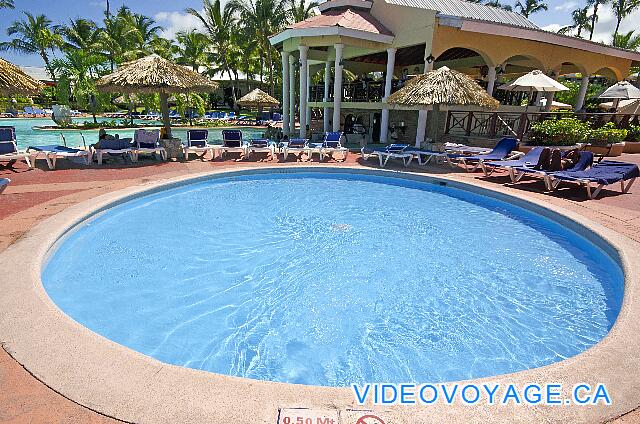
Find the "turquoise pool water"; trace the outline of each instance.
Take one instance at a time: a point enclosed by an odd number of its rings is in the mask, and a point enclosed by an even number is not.
[[[97,142],[98,134],[98,130],[91,130],[79,131],[71,130],[47,131],[34,129],[33,127],[55,125],[51,119],[45,118],[32,118],[28,119],[0,119],[0,126],[14,126],[16,129],[17,144],[20,149],[26,149],[28,146],[39,145],[61,144],[61,132],[65,136],[68,146],[72,147],[83,145],[80,133],[84,134],[87,144],[92,144]],[[244,138],[259,138],[265,130],[248,127],[242,129]],[[211,143],[222,139],[222,129],[209,129],[209,139]],[[187,128],[173,128],[171,133],[175,136],[185,141]],[[123,137],[133,137],[134,129],[129,130],[119,130],[109,131],[109,133],[116,133]],[[92,118],[77,118],[73,121],[80,123],[87,121],[92,122]],[[99,121],[110,121],[113,119],[103,118],[98,118]],[[140,121],[136,120],[135,123],[144,123],[148,124],[151,121]]]
[[[455,188],[397,178],[361,174],[298,172],[256,174],[219,178],[177,187],[125,202],[80,225],[60,243],[42,272],[43,285],[54,302],[73,319],[111,340],[168,363],[235,376],[294,383],[336,386],[367,382],[438,382],[490,376],[546,365],[580,353],[603,338],[616,320],[623,296],[623,273],[618,263],[589,241],[555,222],[511,204]]]

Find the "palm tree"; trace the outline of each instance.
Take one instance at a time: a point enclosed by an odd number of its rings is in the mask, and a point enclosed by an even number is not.
[[[587,6],[593,6],[593,12],[591,16],[590,32],[589,39],[590,40],[592,40],[596,23],[598,19],[598,10],[600,5],[604,5],[608,3],[610,0],[587,0]]]
[[[269,90],[270,94],[274,93],[275,86],[274,73],[274,56],[275,52],[269,41],[269,37],[279,31],[286,24],[287,16],[286,0],[230,0],[228,6],[234,11],[239,13],[242,18],[243,23],[246,25],[246,29],[255,33],[256,41],[260,49],[260,53],[263,60],[266,60],[267,67],[269,74]]]
[[[136,52],[134,46],[137,35],[137,31],[133,24],[131,15],[127,8],[123,6],[116,15],[105,16],[104,25],[99,34],[98,41],[98,45],[103,54],[108,57],[112,72],[115,68],[115,64],[136,58]]]
[[[518,1],[515,6],[516,8],[520,9],[519,12],[522,15],[527,18],[531,15],[538,12],[543,11],[549,10],[547,4],[539,0],[527,0],[523,3],[519,0]]]
[[[304,0],[289,0],[289,12],[290,22],[294,23],[303,21],[314,15],[313,9],[317,7],[318,3],[314,1],[308,3]]]
[[[14,1],[12,0],[0,0],[0,9],[3,8],[7,8],[14,9]]]
[[[499,0],[490,0],[486,2],[485,5],[494,7],[509,11],[512,11],[512,6],[506,4],[502,4]]]
[[[635,35],[633,30],[625,34],[618,34],[613,40],[612,46],[616,47],[621,48],[628,50],[636,50],[636,51],[640,49],[640,35]]]
[[[135,47],[137,51],[137,56],[142,57],[148,54],[151,41],[158,36],[158,32],[163,29],[161,26],[155,25],[157,23],[153,19],[141,14],[133,14],[131,17],[131,22],[136,33],[134,38],[135,42]]]
[[[16,36],[12,40],[0,43],[0,51],[10,50],[22,53],[31,54],[38,54],[43,59],[46,68],[55,83],[57,81],[56,76],[49,57],[49,53],[62,44],[62,40],[57,28],[52,26],[52,22],[44,15],[35,16],[25,11],[24,13],[27,19],[13,22],[7,30],[7,35],[12,36]]]
[[[573,23],[560,29],[558,33],[562,34],[566,34],[570,32],[577,31],[576,34],[577,37],[581,38],[581,34],[583,30],[591,30],[591,16],[589,16],[588,7],[587,5],[586,7],[574,10],[572,13],[572,17]]]
[[[60,28],[60,32],[65,40],[63,47],[69,49],[78,49],[86,51],[95,51],[99,37],[99,29],[94,21],[79,18],[75,20],[71,20],[69,25]]]
[[[228,4],[222,9],[220,0],[203,0],[203,14],[192,8],[185,9],[187,13],[199,19],[204,27],[211,46],[213,59],[219,66],[218,71],[228,73],[230,79],[233,79],[233,72],[230,67],[230,59],[234,46],[232,42],[232,36],[236,30],[236,24],[233,8]],[[235,84],[232,84],[232,94],[234,105],[236,100],[235,91]]]
[[[177,55],[176,62],[180,64],[191,66],[194,71],[198,72],[199,67],[207,64],[208,55],[207,55],[210,44],[207,36],[193,30],[188,31],[178,32],[176,35],[176,40],[178,44],[175,48],[175,52]]]
[[[614,14],[616,18],[616,25],[613,37],[614,42],[617,39],[621,22],[626,17],[640,6],[640,0],[612,0],[612,7]]]

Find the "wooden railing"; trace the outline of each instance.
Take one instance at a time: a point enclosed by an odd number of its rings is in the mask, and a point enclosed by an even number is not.
[[[631,125],[640,125],[640,116],[636,115],[607,113],[581,113],[559,112],[530,112],[526,113],[508,112],[464,111],[448,111],[446,121],[445,134],[472,136],[482,138],[499,138],[505,136],[514,136],[521,140],[526,140],[533,123],[539,122],[550,119],[558,119],[570,117],[575,117],[581,120],[590,122],[595,129],[609,122],[614,122],[618,128],[627,128]]]

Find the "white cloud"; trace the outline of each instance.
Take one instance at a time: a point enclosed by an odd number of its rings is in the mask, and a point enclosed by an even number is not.
[[[559,11],[571,11],[575,9],[578,4],[576,1],[568,1],[554,7],[554,10]]]
[[[155,15],[154,18],[158,24],[162,25],[164,29],[161,33],[162,37],[169,39],[175,38],[176,33],[181,31],[196,30],[202,31],[204,28],[202,24],[198,18],[187,13],[177,12],[160,12]]]
[[[542,28],[543,30],[551,32],[557,32],[557,31],[567,25],[555,24],[549,24],[551,25],[543,26]]]

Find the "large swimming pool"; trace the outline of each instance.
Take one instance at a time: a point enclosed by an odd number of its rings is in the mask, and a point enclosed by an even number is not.
[[[0,119],[0,126],[14,126],[16,130],[17,145],[21,149],[25,149],[29,146],[44,145],[61,144],[61,132],[65,136],[68,146],[81,146],[84,145],[80,134],[84,135],[87,144],[92,144],[98,142],[98,130],[85,130],[81,131],[73,130],[42,130],[34,129],[34,127],[49,126],[56,124],[50,119],[46,118],[31,118],[27,119]],[[250,127],[242,128],[244,138],[257,138],[261,137],[264,130]],[[209,131],[209,141],[212,142],[222,140],[222,129],[211,128]],[[121,138],[128,137],[133,137],[134,129],[126,130],[109,130],[109,133],[117,133]],[[176,137],[186,140],[186,132],[188,128],[172,128],[172,134]],[[77,118],[73,120],[78,123],[82,123],[86,121],[92,122],[92,118]],[[99,121],[112,121],[112,119],[102,118],[98,118]],[[149,124],[149,121],[140,121],[136,120],[135,123],[140,123]],[[161,125],[158,121],[157,126]]]
[[[73,319],[107,338],[167,363],[241,377],[304,384],[336,386],[367,382],[439,382],[496,375],[547,365],[580,353],[603,338],[615,322],[623,297],[623,271],[605,251],[558,223],[510,203],[448,186],[374,174],[306,172],[260,173],[218,177],[157,192],[122,203],[81,224],[58,243],[42,273],[43,285],[55,303]]]

